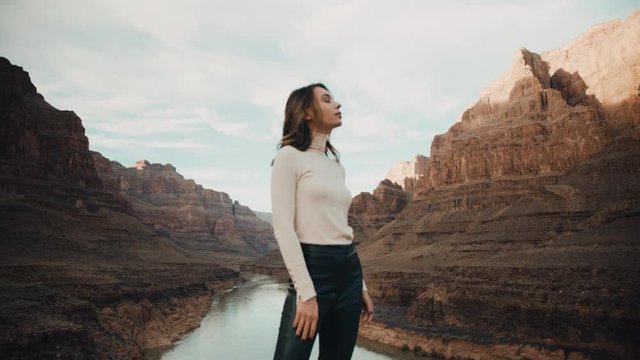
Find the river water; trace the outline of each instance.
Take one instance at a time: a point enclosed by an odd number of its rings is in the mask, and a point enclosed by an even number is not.
[[[280,316],[286,293],[286,284],[276,284],[266,278],[257,277],[233,290],[226,293],[214,301],[210,311],[201,322],[201,326],[186,336],[172,348],[161,353],[149,354],[153,357],[165,360],[205,360],[223,360],[272,359],[278,331]],[[352,358],[356,360],[412,359],[427,359],[394,348],[364,339],[359,339]],[[318,339],[317,339],[310,359],[318,359]]]

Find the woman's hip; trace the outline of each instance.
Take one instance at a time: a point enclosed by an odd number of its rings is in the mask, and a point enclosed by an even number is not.
[[[360,261],[354,244],[344,245],[329,245],[301,244],[303,254],[319,301],[329,301],[340,307],[346,306],[360,301],[362,289],[362,270]]]

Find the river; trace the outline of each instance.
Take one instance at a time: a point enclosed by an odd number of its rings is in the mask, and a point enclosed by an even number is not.
[[[210,311],[201,322],[201,326],[185,336],[182,340],[168,350],[157,349],[148,353],[152,358],[166,360],[213,360],[220,359],[225,360],[272,359],[276,341],[280,316],[286,292],[286,284],[278,284],[267,278],[257,277],[224,294],[214,301]],[[388,346],[360,338],[352,356],[353,360],[426,359]],[[317,339],[310,359],[317,359],[318,355],[318,339]]]

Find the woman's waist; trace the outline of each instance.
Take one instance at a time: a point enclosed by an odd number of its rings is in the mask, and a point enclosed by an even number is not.
[[[355,244],[352,242],[341,244],[323,244],[301,243],[302,252],[306,254],[329,255],[340,255],[347,256],[355,254],[356,250]]]

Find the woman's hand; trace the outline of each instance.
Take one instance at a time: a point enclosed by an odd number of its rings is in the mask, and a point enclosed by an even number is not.
[[[293,328],[296,329],[296,337],[300,336],[300,340],[312,339],[315,335],[317,327],[318,317],[318,307],[316,298],[315,296],[303,302],[299,300],[296,307],[296,314],[293,323]]]
[[[368,291],[363,291],[362,294],[361,318],[361,321],[366,322],[368,322],[372,320],[373,316],[373,303]]]

